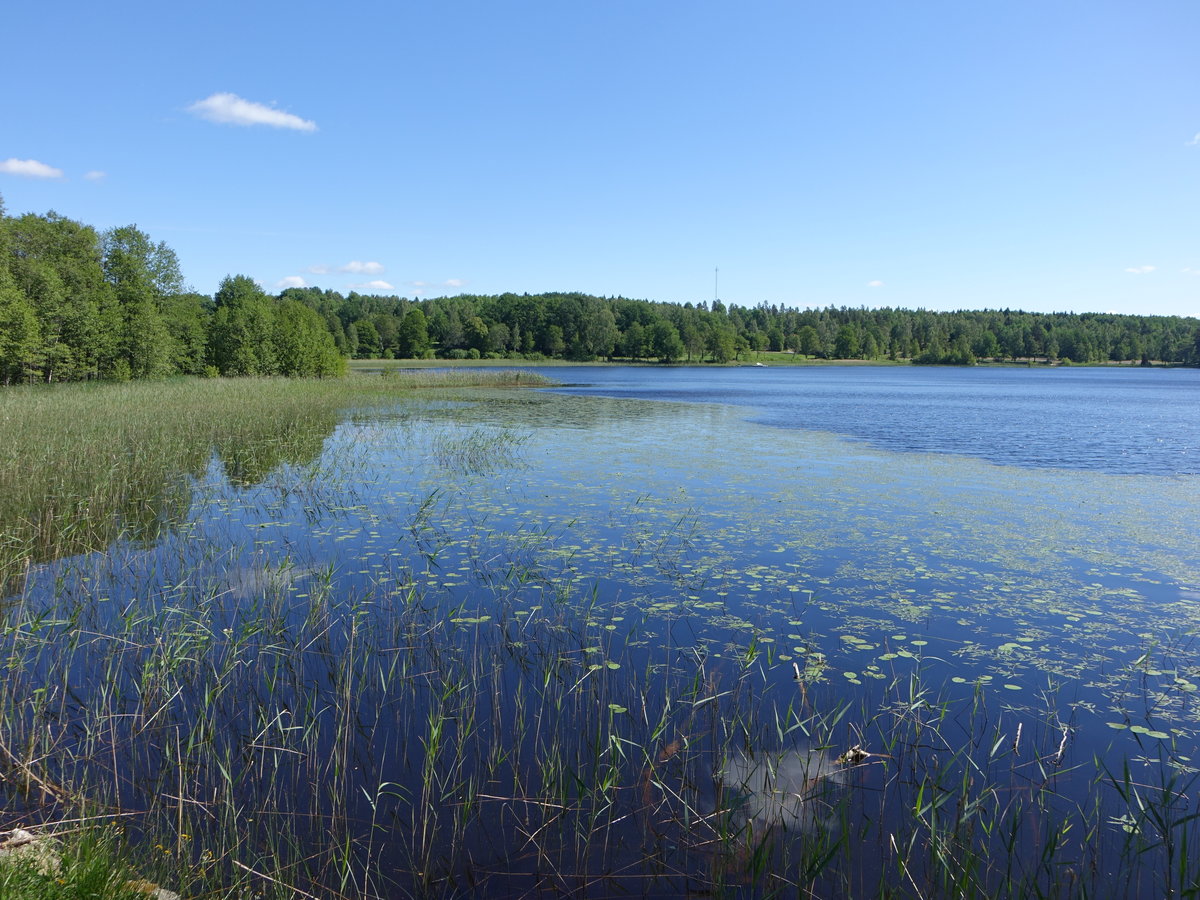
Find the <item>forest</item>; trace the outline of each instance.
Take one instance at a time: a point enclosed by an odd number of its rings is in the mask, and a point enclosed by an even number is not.
[[[103,231],[54,213],[8,216],[0,197],[0,383],[138,379],[177,375],[337,375],[346,371],[346,359],[507,358],[534,362],[546,359],[732,363],[769,351],[816,359],[910,361],[917,364],[973,365],[977,362],[1200,364],[1200,319],[1195,317],[1023,312],[1015,309],[940,311],[834,307],[798,309],[765,304],[745,307],[714,301],[674,303],[579,293],[468,295],[421,299],[295,287],[272,296],[247,275],[225,277],[213,297],[188,289],[175,252],[132,225]]]

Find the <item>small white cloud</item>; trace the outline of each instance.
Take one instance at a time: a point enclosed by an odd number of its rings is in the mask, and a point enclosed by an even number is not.
[[[1200,133],[1198,133],[1186,144],[1189,146],[1200,146]]]
[[[233,93],[216,93],[187,107],[188,111],[205,120],[221,124],[231,124],[244,126],[263,125],[271,127],[310,132],[317,131],[317,123],[260,103],[246,100]]]
[[[880,280],[873,280],[868,282],[866,286],[873,288],[878,288],[884,286],[884,282]]]
[[[86,172],[83,177],[88,180],[95,181],[102,180],[107,177],[107,173],[100,170],[91,170]]]
[[[348,285],[352,289],[362,291],[394,291],[395,289],[393,285],[383,280],[373,280],[365,283]]]
[[[353,260],[338,268],[339,272],[358,274],[376,275],[381,274],[384,270],[384,266],[376,261],[365,262]]]
[[[444,281],[444,286],[452,288],[459,288],[465,286],[465,281],[457,278],[451,278]]]
[[[311,265],[306,269],[309,273],[321,275],[330,273],[330,266],[323,264],[317,264],[315,265]]]
[[[65,173],[61,170],[32,159],[24,160],[12,158],[0,162],[0,172],[32,178],[61,178]]]
[[[1200,275],[1200,269],[1197,269],[1189,267],[1184,267],[1181,271],[1187,274]]]
[[[1150,265],[1141,265],[1143,266],[1129,267],[1124,269],[1125,272],[1133,274],[1148,274],[1153,272],[1156,270],[1156,266]]]
[[[429,285],[427,282],[418,280],[419,281],[415,281],[407,282],[410,286],[418,288],[423,288]]]
[[[297,276],[287,276],[276,283],[275,287],[279,290],[290,288],[303,288],[308,286],[304,278]]]

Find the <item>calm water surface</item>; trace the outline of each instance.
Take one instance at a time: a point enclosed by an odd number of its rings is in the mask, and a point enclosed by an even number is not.
[[[595,367],[591,369],[546,369],[545,374],[569,381],[571,392],[661,400],[723,403],[754,407],[750,420],[779,427],[826,431],[859,439],[890,450],[966,454],[1006,465],[1081,468],[1120,474],[1200,474],[1200,371],[1194,369],[1004,368],[941,369],[933,367],[749,367],[712,370]]]
[[[33,573],[26,595],[87,635],[38,665],[70,674],[77,719],[116,670],[128,674],[127,713],[96,765],[127,767],[122,802],[134,807],[178,786],[166,753],[208,715],[221,723],[196,743],[221,749],[224,767],[195,765],[195,799],[213,794],[235,759],[247,806],[295,816],[303,841],[343,833],[359,864],[381,865],[402,895],[435,868],[443,893],[521,893],[545,887],[546,871],[586,873],[597,889],[670,897],[701,889],[739,858],[714,855],[702,825],[729,799],[727,779],[769,759],[791,773],[817,748],[821,766],[855,743],[876,756],[855,775],[848,813],[877,849],[837,868],[830,882],[869,888],[886,877],[887,843],[935,771],[995,784],[1005,805],[1053,779],[1055,817],[1114,801],[1097,793],[1098,759],[1152,782],[1157,771],[1188,772],[1200,755],[1200,674],[1194,636],[1200,625],[1200,409],[1197,371],[571,368],[546,371],[572,383],[559,391],[474,391],[447,402],[353,411],[326,437],[319,458],[291,460],[254,485],[230,480],[220,459],[194,485],[190,515],[160,542],[51,564]],[[164,634],[188,636],[179,691],[162,671]],[[1070,850],[1072,865],[1127,838],[1109,822],[1091,844]],[[780,837],[779,854],[814,822],[759,823]],[[239,682],[216,703],[202,686],[214,671]],[[760,796],[730,820],[744,825],[772,807]],[[734,877],[727,890],[752,897],[762,885]],[[919,738],[892,747],[888,736],[911,724]],[[1005,852],[1038,854],[1036,834]],[[1153,874],[1130,874],[1136,888],[1154,891]],[[444,726],[455,749],[430,750]]]

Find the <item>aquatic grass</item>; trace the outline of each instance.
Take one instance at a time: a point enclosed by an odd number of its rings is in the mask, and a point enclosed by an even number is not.
[[[138,875],[123,857],[120,838],[111,824],[80,828],[78,823],[66,823],[48,832],[13,831],[1,835],[4,839],[0,846],[0,897],[24,900],[90,900],[103,897],[113,900],[144,900],[156,887]]]
[[[0,522],[0,598],[19,591],[30,564],[105,547],[119,539],[151,543],[168,526],[182,521],[193,500],[194,483],[202,479],[214,455],[229,478],[247,484],[258,483],[284,462],[299,467],[313,463],[346,407],[377,407],[425,393],[470,387],[540,387],[552,382],[533,373],[514,371],[417,372],[384,379],[183,379],[152,383],[50,385],[13,387],[0,391]],[[478,465],[487,451],[469,444],[450,451]],[[495,439],[511,445],[514,437],[502,433]]]
[[[480,387],[545,387],[557,384],[554,380],[538,373],[526,370],[509,368],[483,370],[466,367],[439,370],[417,369],[405,369],[390,366],[383,368],[381,375],[389,387],[416,389]]]
[[[541,671],[514,671],[512,650],[493,621],[456,624],[415,603],[399,609],[391,634],[406,639],[404,658],[416,670],[406,679],[400,663],[380,663],[388,648],[359,644],[368,607],[361,601],[295,634],[283,607],[263,603],[250,624],[224,640],[223,651],[242,658],[253,643],[270,687],[255,700],[257,723],[230,741],[234,700],[255,684],[220,662],[205,675],[192,642],[197,621],[175,607],[158,607],[153,629],[137,617],[114,649],[143,659],[133,732],[122,732],[121,742],[143,742],[147,733],[174,734],[159,786],[141,797],[174,796],[157,827],[144,824],[161,844],[163,832],[192,835],[226,864],[220,879],[236,878],[234,861],[298,890],[356,896],[385,895],[392,878],[363,871],[363,850],[352,837],[356,803],[344,778],[358,735],[371,735],[379,725],[360,718],[379,695],[391,695],[417,729],[420,797],[385,785],[364,797],[375,827],[403,808],[414,833],[412,870],[422,893],[458,893],[469,882],[465,860],[496,840],[494,831],[480,844],[495,811],[522,836],[518,846],[496,847],[488,878],[515,878],[533,858],[572,885],[575,872],[600,882],[620,875],[605,858],[628,841],[618,836],[620,820],[637,812],[651,833],[671,834],[706,877],[733,889],[745,879],[763,890],[783,871],[784,887],[818,891],[833,885],[857,885],[855,787],[821,813],[836,825],[797,834],[739,819],[737,793],[718,798],[714,809],[701,795],[722,760],[766,746],[786,747],[797,734],[832,758],[844,726],[886,733],[894,753],[849,771],[896,773],[872,778],[913,810],[905,832],[891,831],[884,840],[898,848],[897,866],[928,896],[990,896],[997,886],[996,861],[971,821],[1022,821],[1017,810],[1006,816],[995,812],[997,790],[983,769],[1011,755],[1011,737],[950,736],[952,705],[909,676],[896,680],[894,698],[872,721],[869,710],[842,706],[823,713],[824,702],[810,694],[806,711],[797,693],[776,697],[757,660],[728,672],[727,682],[700,659],[678,669],[665,694],[641,684],[636,704],[612,674],[630,667],[621,653],[619,670],[590,662],[587,616],[557,608],[526,622],[522,635],[540,659]],[[291,665],[304,644],[328,680],[329,715],[313,707],[297,716],[288,695],[308,689]],[[291,836],[278,826],[306,808],[327,834],[328,862],[313,859],[306,827]],[[187,684],[198,678],[208,684],[197,724],[185,732],[188,716],[170,707],[187,700]],[[531,717],[495,699],[519,685],[536,685],[537,713]],[[245,828],[265,817],[273,840],[248,855]],[[1061,830],[1042,837],[1052,860],[1073,852]],[[253,791],[239,773],[248,751],[262,785]],[[511,734],[513,758],[486,752],[499,734]],[[166,621],[179,636],[166,643],[150,634]],[[290,809],[299,797],[320,787],[324,798]],[[904,827],[904,819],[880,812],[879,825]],[[212,605],[189,613],[218,618]],[[536,766],[520,766],[521,754],[531,754]],[[1041,884],[1045,872],[1020,876]],[[119,720],[119,708],[97,712]],[[221,869],[209,863],[206,878]],[[250,883],[265,881],[242,871]]]

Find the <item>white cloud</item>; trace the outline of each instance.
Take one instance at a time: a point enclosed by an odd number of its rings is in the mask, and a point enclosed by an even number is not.
[[[317,264],[315,265],[311,265],[306,269],[309,273],[321,275],[330,273],[330,266],[323,264]]]
[[[83,177],[88,180],[95,181],[101,180],[107,177],[107,173],[100,170],[91,170],[86,172]]]
[[[61,178],[65,173],[61,170],[32,159],[24,160],[12,158],[0,162],[0,172],[27,177],[38,178]]]
[[[868,282],[866,286],[873,288],[878,288],[884,286],[884,282],[880,280],[873,280]]]
[[[199,117],[215,123],[247,126],[258,125],[309,132],[317,131],[316,123],[260,103],[246,100],[232,93],[215,93],[205,99],[194,103],[186,109]]]
[[[362,291],[394,291],[395,289],[393,285],[383,280],[373,280],[365,283],[349,285],[350,288]]]
[[[384,270],[384,266],[377,262],[364,262],[353,260],[338,268],[338,272],[373,275],[381,274]]]
[[[1187,146],[1200,146],[1200,133],[1197,133],[1191,141],[1187,142]]]
[[[1153,272],[1156,270],[1156,266],[1150,265],[1141,265],[1143,266],[1129,267],[1124,269],[1125,272],[1133,274],[1148,274]]]
[[[1181,271],[1184,273],[1196,275],[1200,275],[1200,269],[1197,269],[1189,267],[1184,267]]]
[[[466,284],[464,280],[456,278],[446,279],[444,283],[445,287],[456,288],[462,287]]]
[[[288,288],[303,288],[308,286],[304,278],[297,276],[287,276],[276,283],[275,287],[280,290]]]

